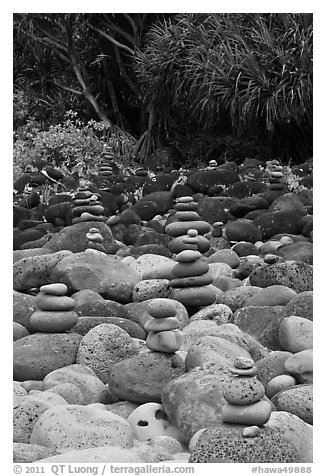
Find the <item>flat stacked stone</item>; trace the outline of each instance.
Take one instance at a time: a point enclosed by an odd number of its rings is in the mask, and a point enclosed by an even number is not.
[[[268,401],[263,399],[265,395],[264,385],[256,378],[257,370],[254,365],[254,361],[240,356],[235,362],[233,367],[229,369],[233,376],[223,394],[224,397],[227,402],[222,408],[222,420],[226,423],[247,425],[254,426],[262,426],[268,421],[272,410],[272,407]],[[251,433],[246,427],[244,436],[255,436],[256,432],[254,431]]]
[[[200,251],[188,248],[189,245],[194,246],[198,245],[198,231],[191,228],[183,240],[185,249],[176,255],[177,264],[172,268],[172,275],[173,279],[170,282],[170,286],[175,289],[173,295],[174,299],[188,307],[207,306],[214,303],[216,299],[216,294],[213,287],[210,286],[213,280],[209,271],[209,265],[203,259]]]
[[[174,353],[181,347],[182,339],[182,335],[179,329],[180,324],[179,320],[175,317],[177,313],[177,309],[174,301],[166,298],[158,298],[151,301],[147,310],[151,317],[144,326],[145,329],[148,333],[146,341],[146,345],[150,350],[165,353]]]
[[[178,253],[186,249],[193,250],[198,250],[202,253],[205,253],[210,248],[210,242],[203,235],[210,231],[210,226],[206,221],[200,220],[200,217],[197,212],[197,203],[193,201],[192,197],[186,197],[180,197],[175,205],[176,212],[174,216],[177,221],[169,224],[165,227],[165,232],[173,238],[169,243],[168,248],[173,253]],[[187,235],[187,234],[190,229],[197,231],[197,242],[192,242]]]
[[[92,192],[86,182],[81,181],[76,193],[74,197],[74,205],[72,209],[73,217],[72,224],[89,221],[97,221],[102,222],[106,220],[106,216],[103,216],[104,208],[100,200],[100,196],[97,194]]]
[[[104,239],[97,228],[91,228],[87,234],[86,232],[86,237],[88,240],[88,249],[95,249],[95,250],[104,252],[105,250],[103,245],[102,244]]]
[[[213,226],[212,237],[218,237],[216,238],[222,237],[223,229],[223,222],[216,222],[212,224],[214,225]]]
[[[204,169],[207,170],[215,170],[217,168],[218,164],[216,160],[213,159],[209,161],[208,166]]]
[[[68,287],[62,283],[56,283],[52,284],[46,285],[40,287],[40,291],[35,298],[35,303],[38,309],[38,310],[31,315],[30,320],[30,326],[34,331],[48,333],[57,333],[64,332],[72,328],[78,322],[78,314],[72,310],[77,306],[73,298],[65,296]]]
[[[269,168],[269,189],[272,190],[282,190],[285,186],[283,172],[283,168],[277,160],[273,160],[271,161],[267,161],[266,164]]]

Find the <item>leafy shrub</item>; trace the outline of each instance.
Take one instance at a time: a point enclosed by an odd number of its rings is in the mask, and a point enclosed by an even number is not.
[[[19,174],[28,170],[37,170],[48,164],[58,167],[65,174],[76,174],[80,178],[88,178],[95,173],[104,153],[122,165],[132,159],[133,140],[129,135],[113,131],[109,131],[106,123],[92,120],[85,124],[79,120],[76,113],[68,110],[63,124],[52,125],[46,130],[42,130],[39,124],[34,121],[30,120],[23,126],[18,127],[14,134],[14,155],[13,159],[14,167],[14,181]]]

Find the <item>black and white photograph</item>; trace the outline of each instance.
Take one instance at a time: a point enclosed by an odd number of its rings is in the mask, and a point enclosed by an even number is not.
[[[1,88],[11,102],[12,124],[8,121],[11,161],[8,196],[13,192],[13,270],[13,299],[7,314],[13,313],[12,365],[13,399],[12,445],[7,451],[14,474],[147,474],[160,473],[246,475],[268,473],[315,474],[313,449],[313,84],[314,22],[321,23],[313,3],[291,2],[249,5],[242,1],[238,10],[227,4],[155,4],[69,3],[49,4],[14,2],[8,23],[12,41],[12,89]],[[325,152],[317,150],[320,163]],[[314,311],[323,314],[323,304]],[[325,251],[315,251],[321,259]]]

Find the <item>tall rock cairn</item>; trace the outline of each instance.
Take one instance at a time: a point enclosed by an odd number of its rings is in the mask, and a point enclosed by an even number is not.
[[[212,278],[209,272],[209,266],[201,254],[209,250],[210,243],[203,235],[210,231],[210,225],[201,219],[196,211],[197,205],[191,197],[180,197],[175,206],[176,212],[175,217],[178,221],[168,224],[165,228],[165,232],[173,237],[168,246],[173,253],[177,253],[175,259],[177,262],[172,271],[173,278],[170,282],[171,287],[174,288],[173,298],[188,307],[198,307],[210,305],[215,302],[216,295],[214,286],[211,286]]]

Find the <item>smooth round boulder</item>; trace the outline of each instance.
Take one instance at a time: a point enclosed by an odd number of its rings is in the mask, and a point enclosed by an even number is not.
[[[13,372],[15,380],[21,381],[30,380],[42,380],[48,374],[54,370],[76,363],[76,358],[79,345],[82,339],[80,335],[75,333],[63,334],[57,334],[38,333],[24,337],[13,343],[13,362],[14,368]]]
[[[227,223],[225,227],[225,232],[226,236],[230,241],[234,241],[238,242],[243,241],[254,243],[262,239],[262,235],[261,231],[251,220],[245,219],[238,219]]]
[[[70,329],[77,323],[78,319],[78,314],[73,311],[64,311],[60,312],[52,311],[37,311],[32,314],[30,320],[31,326],[34,331],[48,333],[57,333],[64,332]]]
[[[295,377],[285,374],[283,375],[279,375],[275,377],[269,381],[266,387],[266,393],[267,397],[271,399],[274,395],[281,391],[289,388],[297,384]]]
[[[307,423],[313,424],[313,385],[303,384],[301,385],[296,385],[288,389],[282,391],[278,393],[272,397],[272,402],[275,406],[278,411],[285,411],[295,415],[300,418]]]
[[[137,403],[141,403],[154,402],[161,403],[161,393],[165,384],[184,373],[184,361],[177,353],[167,354],[159,352],[146,352],[123,360],[112,365],[108,381],[108,386],[120,400],[126,400]]]
[[[313,323],[308,319],[298,316],[288,316],[283,318],[279,326],[279,339],[282,349],[294,353],[313,348]]]
[[[298,294],[292,289],[286,286],[282,285],[271,285],[271,286],[264,288],[260,290],[251,297],[245,302],[245,306],[283,306],[287,304],[291,299]]]
[[[131,448],[133,441],[132,432],[130,426],[126,420],[113,413],[108,411],[104,405],[98,404],[91,405],[68,405],[52,408],[43,413],[36,423],[31,436],[30,442],[34,444],[42,444],[57,451],[64,451],[74,449],[81,449],[95,447],[100,445],[105,446],[118,446],[122,448]]]
[[[173,330],[169,330],[157,332],[149,332],[147,336],[146,343],[147,346],[150,350],[160,352],[169,353],[173,353],[177,351],[180,347],[182,342],[182,335],[180,330],[176,329]]]
[[[172,296],[176,300],[180,302],[187,307],[207,306],[214,303],[216,300],[217,295],[215,289],[214,291],[214,286],[210,285],[205,286],[191,287],[175,289]]]
[[[16,322],[13,322],[13,341],[19,340],[20,339],[29,335],[29,331],[22,325]]]
[[[119,327],[112,324],[101,324],[91,329],[80,342],[76,360],[77,363],[91,368],[103,383],[107,383],[111,369],[113,364],[132,356],[138,354],[138,348],[129,334]]]
[[[308,349],[296,353],[289,356],[284,363],[284,367],[285,371],[294,376],[299,383],[306,384],[311,384],[313,380],[313,349]]]

